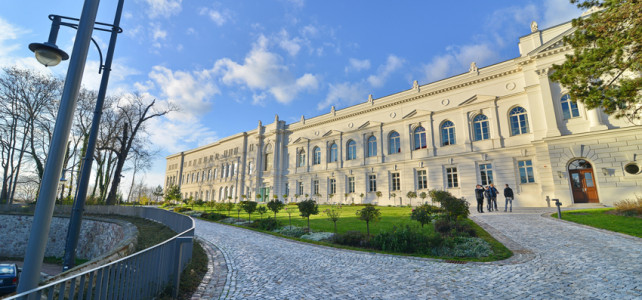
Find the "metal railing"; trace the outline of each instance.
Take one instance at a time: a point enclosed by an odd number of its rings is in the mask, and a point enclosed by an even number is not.
[[[163,292],[172,292],[172,296],[176,298],[178,291],[180,276],[192,256],[194,232],[194,221],[190,217],[155,208],[145,207],[95,206],[97,207],[86,207],[86,213],[115,214],[140,217],[159,222],[178,232],[176,236],[162,243],[96,268],[73,275],[26,292],[9,297],[8,299],[148,299],[154,298]]]

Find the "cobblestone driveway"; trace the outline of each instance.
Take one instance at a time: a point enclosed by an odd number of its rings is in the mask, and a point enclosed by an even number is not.
[[[531,211],[522,212],[477,214],[472,217],[490,226],[491,232],[505,239],[520,254],[505,262],[454,264],[438,261],[359,252],[309,245],[220,224],[197,221],[196,234],[220,248],[229,269],[224,287],[208,297],[229,299],[424,299],[439,298],[476,299],[480,298],[577,299],[642,299],[642,240],[578,226],[540,216],[542,211]]]

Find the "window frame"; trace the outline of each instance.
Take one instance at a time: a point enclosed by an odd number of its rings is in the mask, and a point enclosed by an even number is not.
[[[456,144],[456,137],[455,126],[454,122],[453,122],[449,120],[444,120],[440,126],[441,140],[441,146],[447,146]]]
[[[317,165],[321,164],[321,151],[320,147],[316,146],[313,150],[313,165]]]
[[[332,178],[330,178],[329,183],[329,194],[336,194],[336,179]]]
[[[424,127],[420,125],[413,130],[413,144],[414,150],[424,149],[427,148],[426,135],[426,131]]]
[[[369,174],[368,177],[368,192],[375,192],[377,191],[376,176],[377,178],[376,174]]]
[[[350,193],[354,193],[355,191],[355,177],[353,176],[351,176],[347,178],[347,192]]]
[[[536,183],[535,179],[533,166],[532,161],[531,159],[524,159],[526,160],[521,160],[517,161],[518,171],[520,179],[520,184],[525,184]]]
[[[575,119],[573,118],[578,118],[580,117],[579,108],[576,102],[572,101],[572,100],[569,94],[565,94],[560,98],[560,102],[562,110],[562,116],[564,120]]]
[[[389,133],[388,138],[388,146],[389,154],[394,154],[401,153],[401,150],[400,135],[397,131],[393,131]]]
[[[490,184],[494,181],[492,164],[490,163],[482,163],[478,166],[479,168],[479,172],[480,176],[481,184],[485,186]]]
[[[395,173],[391,173],[391,191],[396,192],[394,191],[399,191],[401,190],[400,177],[400,173],[398,172],[393,172]]]
[[[490,139],[489,121],[488,117],[486,115],[482,114],[477,114],[473,119],[473,135],[474,141],[480,141]]]
[[[445,168],[447,185],[448,188],[459,188],[458,177],[458,171],[457,167],[453,166]]]
[[[306,166],[305,157],[305,150],[301,149],[297,154],[297,167],[304,167]]]
[[[417,183],[418,189],[427,189],[428,187],[427,182],[428,184],[427,176],[427,172],[424,168],[424,170],[417,170],[416,173],[417,179]]]
[[[337,162],[338,160],[338,145],[335,143],[333,143],[330,147],[330,154],[329,158],[330,162]]]
[[[346,160],[355,160],[357,159],[356,142],[353,140],[349,140],[346,145]]]
[[[517,106],[512,108],[509,112],[509,120],[511,136],[515,136],[530,133],[530,130],[528,122],[528,114],[526,109],[521,106]]]
[[[375,136],[373,135],[369,137],[367,141],[367,153],[368,157],[376,157],[377,155],[377,140]]]

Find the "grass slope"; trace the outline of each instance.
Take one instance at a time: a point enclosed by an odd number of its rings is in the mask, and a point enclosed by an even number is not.
[[[598,209],[576,210],[562,212],[562,219],[565,220],[594,227],[608,230],[625,234],[642,238],[642,218],[638,217],[630,217],[611,214],[606,212],[612,211],[614,208],[602,208]],[[555,213],[552,217],[558,217]]]

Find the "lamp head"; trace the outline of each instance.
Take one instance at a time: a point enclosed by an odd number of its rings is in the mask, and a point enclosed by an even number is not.
[[[37,60],[46,67],[51,66],[55,66],[64,60],[68,60],[69,56],[66,52],[60,49],[54,44],[47,42],[43,43],[31,43],[28,48],[33,52],[34,52]]]

